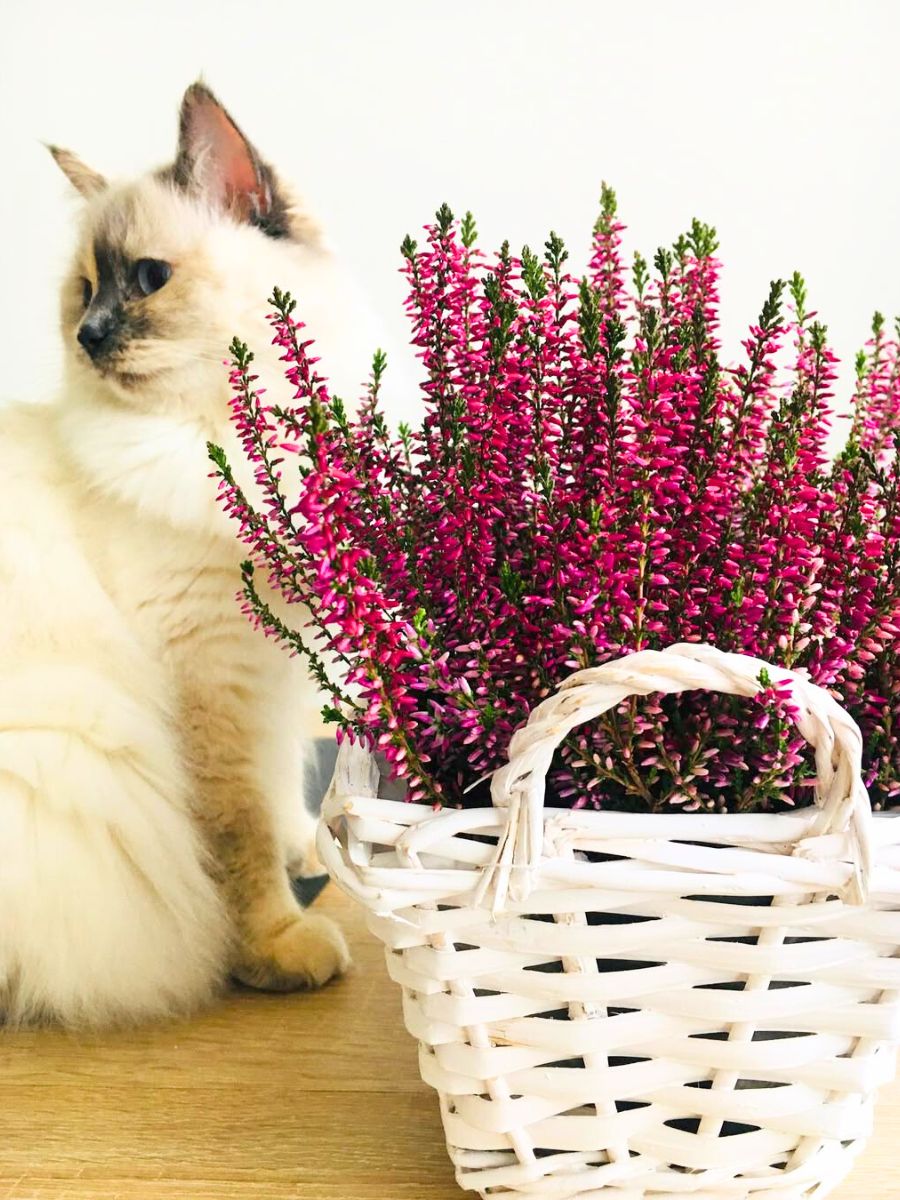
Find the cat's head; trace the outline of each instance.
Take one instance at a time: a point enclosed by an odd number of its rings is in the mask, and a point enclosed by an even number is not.
[[[257,342],[266,335],[261,319],[274,284],[304,290],[320,306],[328,303],[330,260],[316,225],[295,201],[207,86],[198,82],[187,89],[182,103],[176,154],[172,164],[128,183],[112,184],[68,151],[51,146],[53,157],[85,201],[76,253],[62,289],[62,329],[71,381],[112,404],[143,412],[192,412],[210,425],[226,412],[227,374],[221,366],[233,334]]]

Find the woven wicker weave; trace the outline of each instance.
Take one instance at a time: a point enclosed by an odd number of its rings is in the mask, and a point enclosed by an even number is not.
[[[320,829],[319,850],[335,880],[368,908],[370,928],[386,943],[389,973],[402,986],[405,1023],[419,1043],[422,1077],[438,1091],[450,1155],[461,1187],[489,1196],[633,1200],[823,1197],[843,1177],[871,1128],[873,1090],[891,1077],[900,1015],[900,820],[873,819],[860,777],[859,729],[830,696],[803,679],[767,665],[773,679],[791,681],[801,731],[816,753],[818,807],[783,815],[635,814],[543,809],[544,776],[556,746],[570,729],[634,695],[700,688],[745,695],[757,692],[761,661],[694,645],[638,654],[573,675],[512,740],[509,764],[493,776],[493,808],[443,811],[382,798],[376,760],[358,747],[342,746]]]

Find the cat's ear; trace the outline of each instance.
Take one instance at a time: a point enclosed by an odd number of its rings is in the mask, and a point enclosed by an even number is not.
[[[200,81],[187,88],[181,106],[178,147],[173,176],[178,184],[196,192],[241,220],[258,226],[272,237],[290,236],[285,204],[279,192],[275,176],[214,94]]]
[[[109,184],[105,178],[84,163],[72,152],[53,145],[46,146],[57,164],[78,192],[86,198],[90,198],[105,190]]]

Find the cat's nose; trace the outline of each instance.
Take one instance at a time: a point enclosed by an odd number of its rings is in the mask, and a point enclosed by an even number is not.
[[[115,326],[115,319],[109,311],[100,311],[86,316],[77,333],[77,340],[86,351],[92,359],[108,347],[111,335]]]

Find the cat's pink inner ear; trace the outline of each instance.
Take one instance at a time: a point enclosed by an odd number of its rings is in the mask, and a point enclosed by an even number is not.
[[[267,213],[271,200],[269,189],[261,176],[251,147],[224,109],[209,95],[196,100],[189,111],[186,131],[201,186],[242,219]]]

